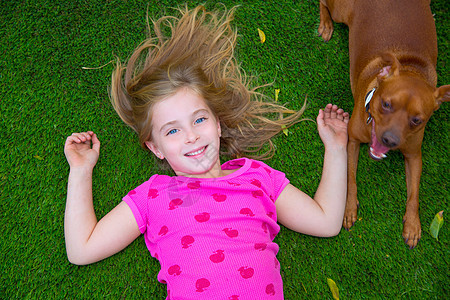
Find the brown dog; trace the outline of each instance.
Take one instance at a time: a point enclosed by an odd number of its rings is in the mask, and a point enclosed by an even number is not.
[[[407,189],[406,211],[404,217],[403,239],[411,248],[416,246],[421,236],[421,228],[419,216],[419,185],[422,168],[421,147],[426,123],[442,102],[450,100],[450,84],[436,89],[437,77],[435,68],[437,59],[437,40],[434,20],[427,0],[321,0],[319,33],[326,42],[330,39],[333,31],[333,21],[345,23],[349,28],[350,81],[354,102],[354,108],[349,125],[348,162],[348,193],[343,226],[348,229],[353,225],[357,218],[357,197],[356,174],[360,143],[370,143],[370,156],[377,160],[383,159],[389,150],[399,149],[405,158]]]

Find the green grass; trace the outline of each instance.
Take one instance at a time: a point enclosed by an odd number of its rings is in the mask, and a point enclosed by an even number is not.
[[[151,16],[160,17],[181,1],[21,1],[3,0],[0,5],[0,158],[0,223],[2,231],[0,242],[0,298],[110,298],[165,299],[165,286],[157,282],[158,262],[150,256],[141,237],[120,253],[99,263],[81,267],[69,264],[65,251],[63,225],[68,167],[63,152],[64,139],[73,132],[91,129],[97,133],[102,143],[100,159],[94,173],[94,192],[96,212],[99,218],[117,205],[128,191],[145,180],[157,170],[148,154],[140,149],[135,134],[122,123],[111,107],[107,94],[113,64],[89,71],[81,68],[102,66],[118,56],[124,60],[145,36],[145,18],[147,6]],[[400,153],[392,153],[382,162],[371,161],[367,155],[367,146],[362,146],[358,178],[360,201],[359,220],[350,231],[342,230],[339,236],[326,239],[299,235],[283,227],[276,241],[280,246],[279,259],[282,266],[286,299],[332,299],[326,278],[336,281],[342,299],[444,299],[450,297],[448,223],[441,229],[438,242],[429,233],[430,222],[438,211],[448,211],[449,153],[449,104],[444,104],[427,125],[423,148],[424,167],[420,191],[423,238],[414,250],[409,250],[401,236],[406,190],[403,158]],[[319,22],[318,1],[256,1],[223,1],[227,7],[240,4],[234,23],[240,34],[236,55],[249,75],[258,75],[257,83],[276,82],[264,91],[272,95],[275,88],[281,88],[280,101],[297,110],[308,96],[307,117],[315,118],[318,109],[331,101],[351,112],[353,106],[348,77],[347,27],[338,25],[331,41],[325,44],[315,33]],[[312,196],[319,183],[323,149],[313,122],[303,122],[290,129],[290,135],[276,137],[277,155],[267,163],[285,172],[294,184]],[[449,84],[449,16],[447,0],[436,0],[431,3],[437,26],[439,47],[438,71],[439,85]],[[265,32],[267,39],[263,45],[259,42],[257,27]],[[191,7],[200,2],[192,0]]]

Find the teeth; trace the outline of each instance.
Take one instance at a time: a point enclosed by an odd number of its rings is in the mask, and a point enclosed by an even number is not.
[[[197,151],[188,153],[187,152],[186,156],[194,156],[199,154],[203,152],[203,150],[204,152],[206,147],[203,148]]]
[[[372,155],[373,156],[377,158],[385,158],[388,157],[384,154],[383,153],[379,155],[376,155],[374,149],[371,147],[370,146],[370,151]]]

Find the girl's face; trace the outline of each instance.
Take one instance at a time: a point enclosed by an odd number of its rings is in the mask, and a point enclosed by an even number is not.
[[[191,177],[220,177],[223,173],[221,169],[219,157],[220,139],[221,132],[219,120],[217,120],[214,114],[207,105],[203,98],[189,88],[182,88],[173,95],[158,102],[153,106],[152,117],[152,140],[147,142],[146,145],[158,158],[167,160],[171,167],[177,175]]]

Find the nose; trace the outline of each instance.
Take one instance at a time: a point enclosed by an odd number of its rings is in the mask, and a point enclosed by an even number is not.
[[[199,136],[197,132],[193,129],[190,129],[186,130],[186,143],[195,143],[199,138]]]
[[[381,139],[383,144],[388,147],[392,148],[396,147],[399,143],[399,139],[397,135],[396,135],[390,131],[386,131],[382,136],[382,138]]]

